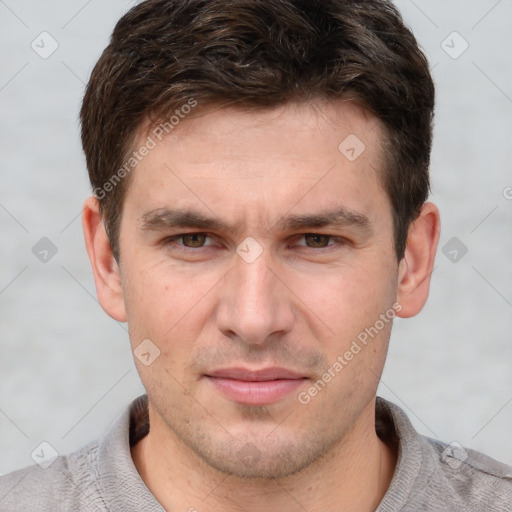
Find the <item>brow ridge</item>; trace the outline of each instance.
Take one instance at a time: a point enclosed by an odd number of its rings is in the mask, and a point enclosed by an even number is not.
[[[139,219],[141,230],[151,230],[156,231],[177,228],[191,228],[215,231],[238,231],[241,225],[230,225],[217,217],[212,217],[196,211],[187,209],[178,209],[161,208],[144,213]],[[354,227],[363,231],[371,232],[371,223],[368,217],[361,213],[343,207],[332,210],[327,210],[311,214],[292,214],[280,219],[269,231],[279,230],[286,231],[293,231],[326,227]]]

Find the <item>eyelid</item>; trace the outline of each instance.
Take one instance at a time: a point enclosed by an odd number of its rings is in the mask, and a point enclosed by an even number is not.
[[[191,232],[185,232],[170,236],[166,237],[162,242],[164,245],[173,242],[177,245],[183,248],[196,250],[213,245],[212,243],[206,243],[202,246],[197,248],[189,247],[176,241],[188,236],[195,235],[205,235],[207,239],[214,240],[214,236],[210,233],[202,231],[193,231]]]
[[[318,251],[322,249],[326,249],[334,246],[338,244],[345,245],[351,242],[348,239],[342,236],[337,235],[333,235],[325,233],[315,232],[304,232],[292,236],[290,240],[297,240],[304,239],[307,235],[314,236],[321,236],[329,238],[329,243],[324,247],[310,247],[305,244],[295,244],[295,246],[304,247],[308,249],[312,249]]]
[[[306,237],[311,236],[315,236],[324,237],[328,239],[327,247],[328,246],[333,245],[333,238],[332,236],[319,233],[301,233],[303,234],[296,235],[296,240],[301,241],[306,241]],[[320,248],[310,247],[305,244],[307,243],[300,243],[296,245],[307,247],[310,248],[318,249]]]
[[[309,249],[316,251],[325,250],[337,245],[345,245],[351,243],[347,238],[337,235],[333,235],[324,233],[307,231],[309,232],[298,233],[290,237],[290,239],[293,243],[291,246],[299,247]],[[192,250],[197,251],[215,245],[216,235],[205,231],[188,231],[166,237],[161,241],[164,246],[173,243],[177,246],[186,250]],[[304,243],[298,244],[295,242],[298,240],[304,240],[307,235],[314,236],[321,236],[329,238],[328,244],[324,247],[312,247],[308,246]],[[199,247],[189,247],[184,244],[179,242],[181,238],[192,235],[205,235],[209,242]]]

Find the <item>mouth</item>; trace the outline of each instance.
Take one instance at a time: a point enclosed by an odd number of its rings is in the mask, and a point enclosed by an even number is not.
[[[273,367],[256,370],[252,370],[241,368],[228,368],[216,370],[208,373],[205,377],[217,391],[230,400],[243,405],[268,405],[277,402],[302,386],[307,377],[289,369]]]

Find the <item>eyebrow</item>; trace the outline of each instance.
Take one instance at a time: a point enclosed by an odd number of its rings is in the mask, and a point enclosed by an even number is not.
[[[194,210],[161,208],[144,213],[139,219],[140,229],[150,231],[161,231],[178,228],[194,228],[209,231],[228,231],[235,232],[240,230],[241,225],[230,225],[216,217],[203,214]],[[369,218],[361,213],[342,207],[335,210],[328,210],[313,214],[293,215],[286,215],[276,222],[270,230],[276,229],[293,231],[327,227],[339,228],[344,227],[351,227],[357,229],[366,234],[372,234],[372,226]]]
[[[198,228],[208,230],[228,230],[231,228],[219,218],[212,217],[190,210],[160,208],[144,213],[139,219],[141,230],[151,230],[158,231],[173,228]]]
[[[275,224],[280,228],[286,230],[302,230],[310,228],[337,227],[352,227],[367,233],[369,235],[372,231],[371,223],[368,217],[361,213],[343,207],[335,210],[325,211],[313,214],[297,215],[291,215],[283,218]]]

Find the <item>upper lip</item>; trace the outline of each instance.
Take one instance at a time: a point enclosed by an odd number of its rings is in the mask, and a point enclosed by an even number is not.
[[[255,370],[251,370],[239,367],[234,367],[232,368],[225,368],[216,370],[208,373],[207,377],[221,378],[252,382],[268,381],[282,379],[300,379],[305,378],[305,376],[294,371],[285,368],[273,367],[266,368]]]

